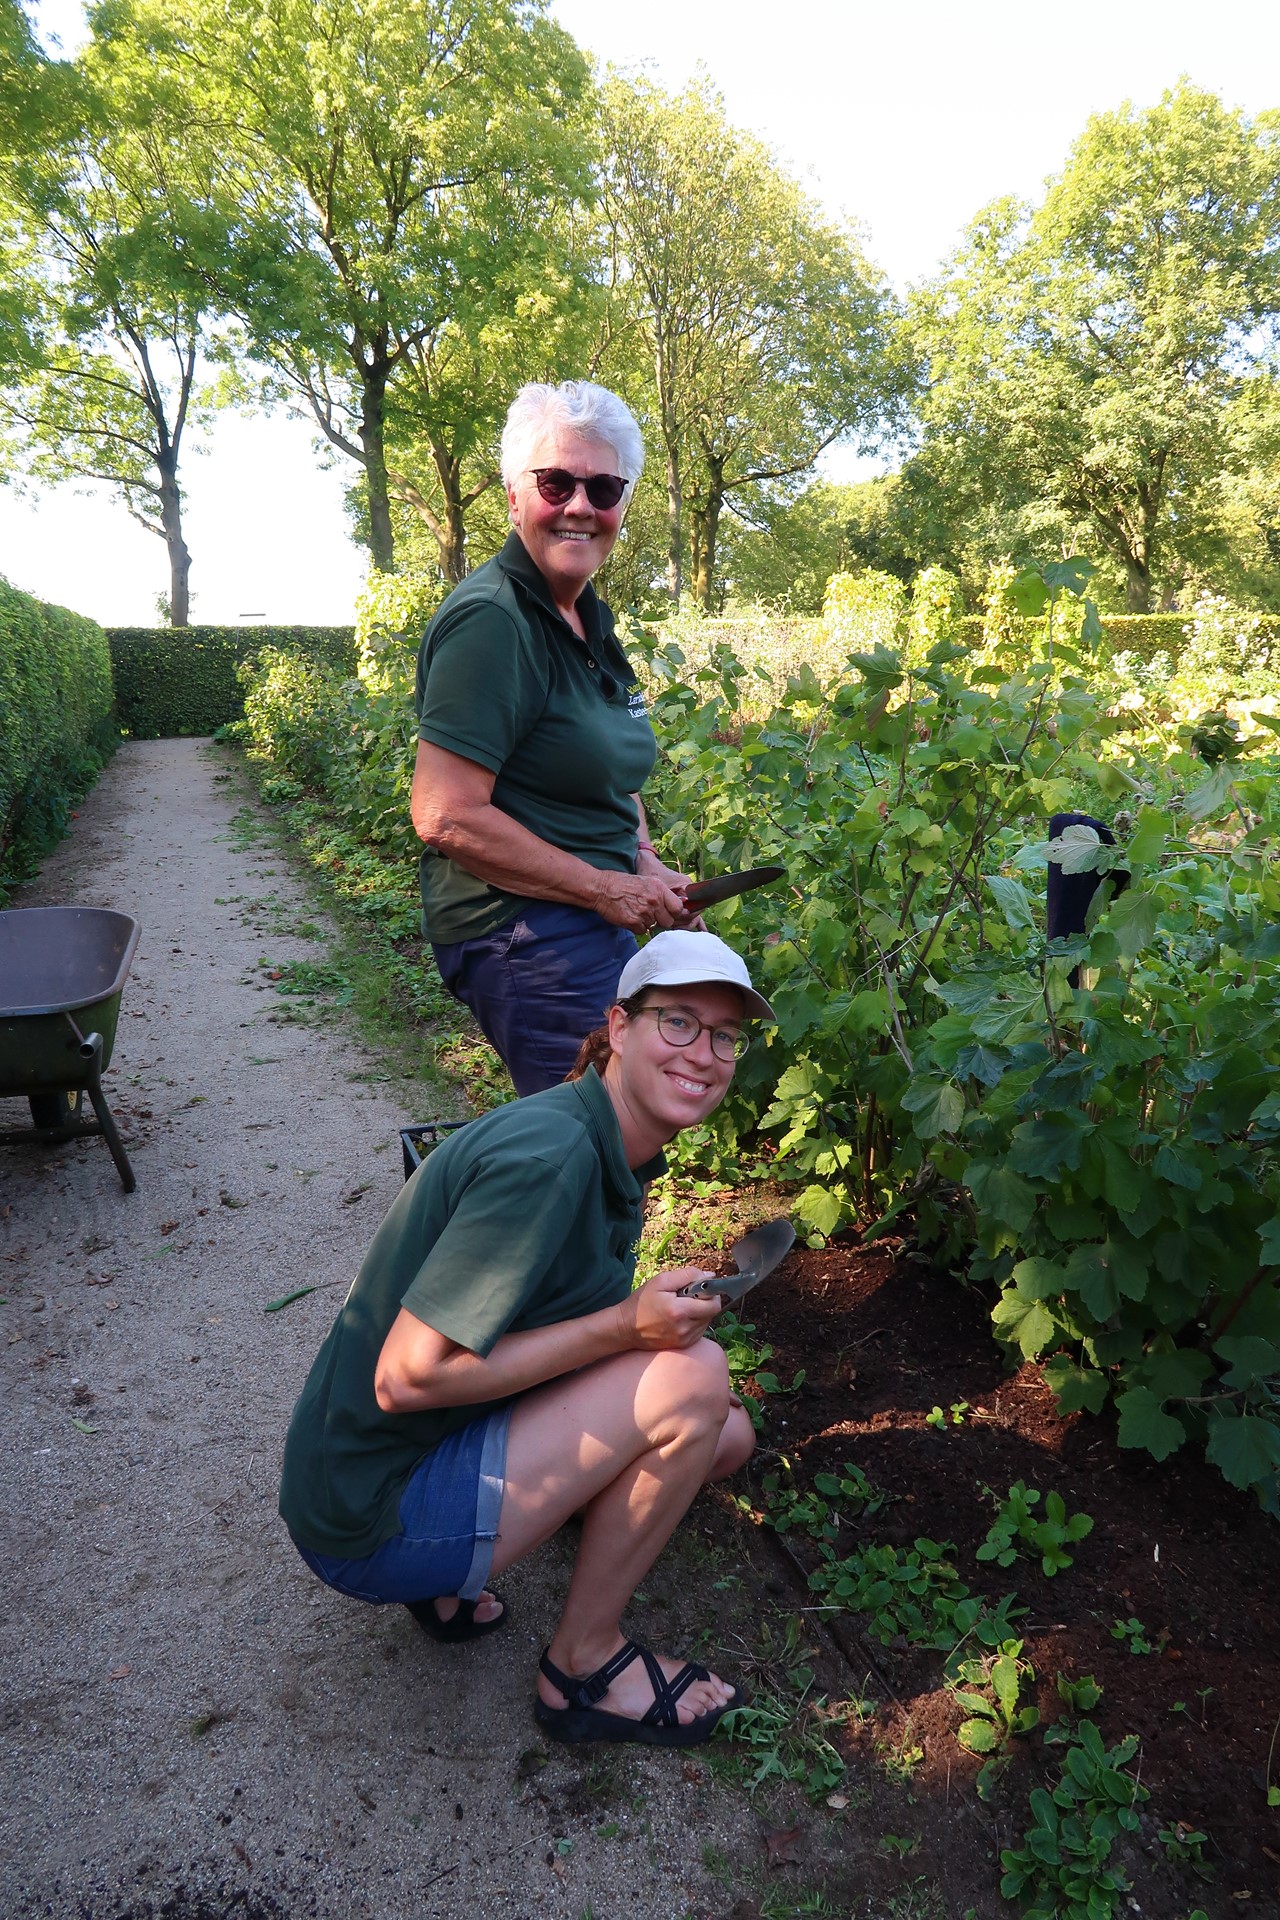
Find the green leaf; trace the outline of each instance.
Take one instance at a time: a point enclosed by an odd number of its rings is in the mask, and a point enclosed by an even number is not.
[[[1011,1288],[1003,1294],[992,1310],[992,1320],[998,1337],[1016,1344],[1027,1359],[1035,1359],[1056,1336],[1058,1330],[1055,1319],[1042,1304],[1026,1300]]]
[[[814,1184],[805,1188],[796,1202],[796,1211],[805,1223],[824,1235],[829,1235],[835,1231],[841,1220],[843,1209],[839,1196],[823,1186]]]
[[[1210,1416],[1206,1456],[1232,1485],[1244,1489],[1263,1481],[1280,1466],[1280,1427],[1264,1417],[1248,1414],[1232,1415],[1222,1410]]]
[[[1034,1189],[1022,1177],[1005,1166],[972,1161],[966,1168],[962,1178],[982,1212],[993,1217],[1016,1233],[1021,1233],[1029,1224],[1035,1212],[1036,1196]]]
[[[1280,1213],[1258,1229],[1261,1246],[1260,1264],[1267,1266],[1280,1265]]]
[[[970,1752],[984,1754],[993,1752],[1001,1742],[998,1728],[988,1719],[971,1718],[961,1723],[958,1733],[959,1742]]]
[[[1172,828],[1171,816],[1156,808],[1144,806],[1139,812],[1134,830],[1126,846],[1126,856],[1133,866],[1147,866],[1159,859]]]
[[[997,902],[1008,926],[1016,930],[1031,929],[1035,924],[1033,912],[1025,890],[1020,883],[1013,879],[998,875],[987,875],[986,882]]]
[[[1034,617],[1042,613],[1050,598],[1050,592],[1039,571],[1029,568],[1020,572],[1004,591],[1004,597],[1023,617]]]
[[[902,1096],[902,1107],[913,1115],[913,1130],[919,1138],[926,1139],[957,1131],[964,1117],[964,1097],[960,1090],[950,1083],[920,1081],[910,1083]]]
[[[83,1421],[73,1416],[70,1423],[75,1430],[86,1435],[95,1435],[99,1430],[97,1426]]]
[[[1214,1342],[1214,1351],[1228,1362],[1229,1369],[1223,1376],[1223,1385],[1229,1389],[1246,1388],[1258,1381],[1280,1374],[1280,1349],[1272,1341],[1256,1335],[1228,1336]]]
[[[262,1312],[267,1313],[275,1313],[312,1292],[318,1289],[314,1284],[303,1287],[264,1305]]]
[[[1186,1429],[1179,1420],[1165,1412],[1159,1399],[1148,1387],[1136,1387],[1117,1395],[1115,1404],[1119,1418],[1118,1439],[1122,1447],[1147,1450],[1157,1461],[1162,1461],[1178,1448],[1186,1438]]]
[[[1035,1255],[1016,1264],[1011,1274],[1020,1294],[1027,1299],[1042,1300],[1056,1297],[1064,1292],[1067,1282],[1065,1269],[1061,1264]]]
[[[1137,886],[1131,886],[1129,890],[1112,901],[1106,911],[1106,927],[1115,935],[1122,957],[1131,960],[1154,939],[1158,907],[1154,897]]]
[[[1043,1378],[1056,1396],[1058,1413],[1064,1415],[1083,1410],[1097,1414],[1107,1398],[1108,1384],[1106,1375],[1100,1371],[1088,1370],[1076,1365],[1065,1356],[1058,1355],[1043,1363]]]
[[[1196,821],[1204,820],[1221,808],[1227,800],[1233,777],[1234,769],[1228,760],[1213,769],[1209,777],[1188,795],[1185,802],[1187,813]]]
[[[1203,1177],[1201,1170],[1188,1155],[1165,1142],[1157,1151],[1153,1164],[1155,1172],[1170,1183],[1194,1192],[1200,1189]]]

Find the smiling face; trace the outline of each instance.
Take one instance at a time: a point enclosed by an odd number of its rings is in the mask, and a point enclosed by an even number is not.
[[[703,1121],[722,1101],[733,1077],[735,1061],[722,1059],[712,1051],[710,1029],[724,1027],[735,1032],[743,1025],[744,1011],[741,993],[732,986],[712,983],[648,988],[641,1009],[630,1017],[617,1005],[610,1011],[609,1032],[613,1053],[605,1072],[605,1084],[617,1112],[631,1165],[642,1164],[684,1128]],[[663,1037],[652,1007],[684,1012],[703,1026],[689,1046],[674,1046]]]
[[[531,470],[521,473],[507,489],[511,522],[550,589],[555,604],[566,612],[573,606],[591,576],[607,558],[617,538],[623,518],[623,504],[605,511],[592,507],[580,486],[563,506],[550,506],[539,494],[532,470],[558,467],[579,476],[619,473],[618,457],[611,447],[599,440],[579,436],[561,429],[548,435],[538,443],[529,464]]]

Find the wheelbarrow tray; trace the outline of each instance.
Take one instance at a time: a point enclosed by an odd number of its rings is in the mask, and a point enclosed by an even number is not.
[[[122,991],[140,934],[139,924],[126,914],[111,909],[47,908],[0,910],[0,1097],[27,1096],[35,1126],[0,1134],[0,1144],[73,1139],[82,1134],[103,1134],[126,1192],[134,1191],[136,1182],[100,1081],[114,1047]],[[80,1100],[87,1091],[97,1122],[80,1122]]]

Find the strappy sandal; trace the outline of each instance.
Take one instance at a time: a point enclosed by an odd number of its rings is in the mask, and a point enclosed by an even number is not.
[[[691,1684],[710,1678],[707,1668],[689,1661],[669,1681],[655,1655],[644,1646],[629,1640],[606,1664],[585,1678],[565,1675],[543,1652],[539,1669],[569,1702],[564,1708],[554,1708],[535,1697],[535,1717],[549,1737],[566,1742],[627,1742],[676,1747],[691,1746],[708,1740],[722,1716],[743,1703],[737,1689],[726,1705],[681,1724],[676,1704]],[[597,1705],[618,1675],[637,1658],[643,1661],[655,1697],[644,1717],[636,1719],[601,1710]]]
[[[489,1620],[479,1621],[475,1618],[478,1601],[460,1599],[456,1611],[447,1621],[441,1618],[433,1600],[407,1604],[407,1609],[421,1628],[436,1641],[447,1643],[458,1643],[480,1638],[499,1630],[507,1624],[508,1612],[506,1602],[500,1594],[488,1589],[488,1595],[502,1606],[502,1612]]]

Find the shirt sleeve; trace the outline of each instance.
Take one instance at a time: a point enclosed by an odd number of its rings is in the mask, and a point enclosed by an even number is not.
[[[574,1225],[582,1200],[583,1168],[551,1162],[537,1155],[522,1155],[515,1163],[507,1154],[488,1166],[479,1165],[456,1197],[447,1222],[401,1298],[402,1306],[437,1332],[483,1357],[532,1303]]]
[[[514,749],[544,711],[550,681],[546,660],[537,658],[530,637],[505,609],[491,602],[470,603],[451,617],[447,602],[424,638],[418,669],[419,738],[479,764],[496,774],[502,769]]]

